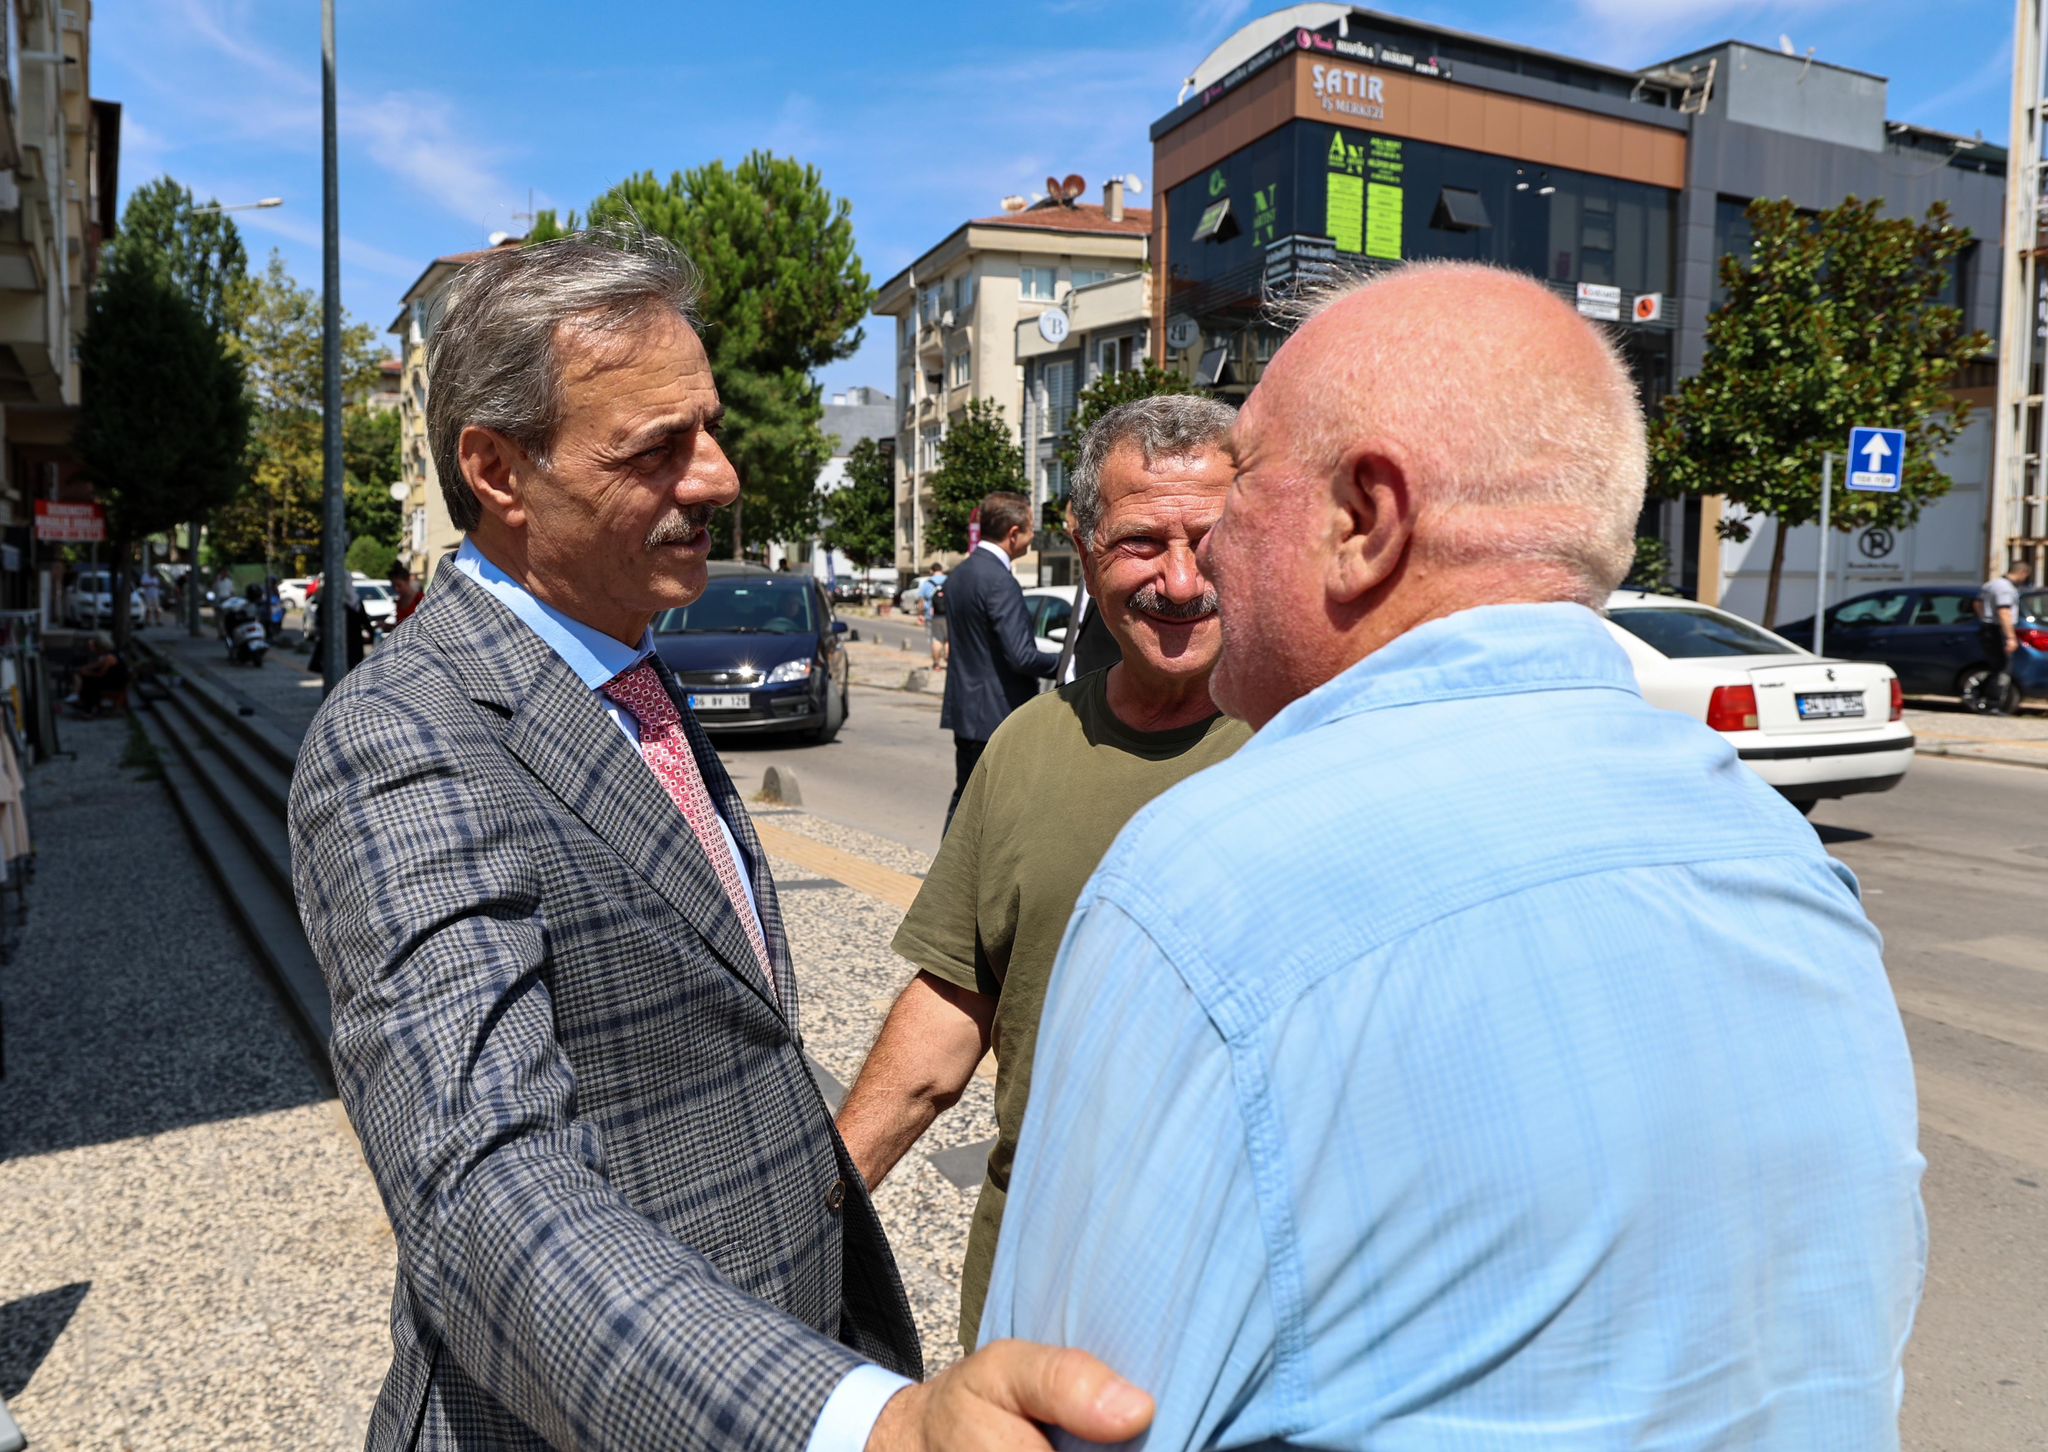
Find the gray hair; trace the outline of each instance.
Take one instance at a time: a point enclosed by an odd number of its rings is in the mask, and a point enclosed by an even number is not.
[[[1136,444],[1148,467],[1161,458],[1188,458],[1214,448],[1228,448],[1227,440],[1236,417],[1235,409],[1212,398],[1192,395],[1158,395],[1118,404],[1094,423],[1083,437],[1071,489],[1070,506],[1074,512],[1077,536],[1092,542],[1101,523],[1101,471],[1108,460],[1123,444]]]
[[[474,529],[482,517],[481,505],[460,470],[459,440],[466,426],[488,427],[515,443],[545,470],[562,421],[561,373],[557,342],[564,326],[606,334],[634,327],[665,311],[693,324],[700,279],[691,262],[667,240],[629,224],[580,232],[534,245],[501,247],[463,267],[446,294],[445,305],[428,345],[427,429],[430,448],[451,520],[464,533]]]

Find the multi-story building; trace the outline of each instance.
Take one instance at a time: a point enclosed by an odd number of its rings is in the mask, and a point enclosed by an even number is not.
[[[926,541],[925,521],[940,440],[972,399],[992,399],[1031,457],[1037,441],[1025,439],[1025,388],[1017,347],[1018,327],[1065,303],[1071,292],[1145,269],[1152,213],[1125,205],[1123,182],[1106,186],[1100,205],[1049,197],[1035,205],[965,223],[880,288],[873,311],[896,321],[898,343],[897,498],[897,566],[907,579],[931,556],[953,554],[952,542]],[[1040,502],[1054,482],[1041,475],[1031,482]],[[1028,579],[1037,571],[1037,560],[1027,555],[1017,567]]]
[[[387,330],[400,339],[399,380],[396,405],[400,415],[401,480],[407,488],[404,510],[406,534],[399,558],[422,584],[428,581],[442,558],[460,545],[462,535],[449,516],[426,433],[426,409],[428,390],[427,350],[443,294],[463,265],[489,254],[488,249],[437,257],[404,294],[401,310]],[[516,238],[498,245],[519,245]]]
[[[35,608],[55,586],[51,572],[39,569],[32,514],[37,500],[90,504],[93,495],[70,444],[81,396],[77,350],[102,241],[114,231],[121,109],[117,104],[91,99],[91,0],[0,0],[0,208],[0,608]]]
[[[370,391],[364,400],[366,407],[381,412],[399,408],[404,384],[404,363],[402,359],[388,356],[379,360],[377,372]]]
[[[1028,469],[1041,518],[1036,580],[1043,585],[1075,584],[1079,565],[1062,523],[1070,487],[1064,458],[1080,393],[1106,375],[1141,367],[1149,359],[1151,273],[1138,270],[1072,288],[1057,307],[1016,325],[1016,354],[1023,368],[1023,435]]]
[[[1229,396],[1247,392],[1285,333],[1268,304],[1308,279],[1421,258],[1481,259],[1531,274],[1613,329],[1651,406],[1701,366],[1721,256],[1748,248],[1744,209],[1754,197],[1784,197],[1815,211],[1853,196],[1883,198],[1891,215],[1920,215],[1939,199],[1978,240],[1960,261],[1950,293],[1970,328],[1997,331],[2004,152],[1886,118],[1884,78],[1733,42],[1636,70],[1614,69],[1332,3],[1295,6],[1246,25],[1199,66],[1184,100],[1154,125],[1153,337],[1165,360]],[[1910,531],[1868,531],[1831,550],[1830,599],[1878,581],[1976,582],[1989,549],[1990,409],[1983,410],[1942,462],[1956,487]],[[1666,540],[1686,591],[1752,615],[1761,611],[1775,525],[1761,524],[1744,544],[1721,540],[1719,500],[1652,504],[1641,529]],[[1814,597],[1818,531],[1810,526],[1788,534],[1782,599],[1803,614]],[[1990,403],[1991,365],[1972,366],[1956,392]]]

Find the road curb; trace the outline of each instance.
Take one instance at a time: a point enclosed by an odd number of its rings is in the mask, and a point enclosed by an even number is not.
[[[1916,745],[1915,754],[1946,758],[1951,760],[1985,762],[2048,771],[2048,753],[2042,758],[2028,757],[1994,751],[1984,751],[1959,748],[1976,746],[1976,743],[1958,743],[1954,746],[1946,744]]]

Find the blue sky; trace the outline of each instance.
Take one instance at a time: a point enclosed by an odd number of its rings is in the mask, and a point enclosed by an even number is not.
[[[433,256],[482,246],[492,230],[522,231],[528,205],[579,208],[616,178],[646,168],[659,174],[763,147],[811,162],[852,206],[862,257],[878,283],[969,217],[994,213],[1001,195],[1040,188],[1047,174],[1150,176],[1149,124],[1172,106],[1180,78],[1248,17],[1276,8],[1265,0],[1018,0],[997,4],[700,4],[632,0],[339,0],[343,303],[353,318],[384,328],[408,285]],[[279,194],[284,208],[238,215],[255,261],[275,247],[308,285],[321,277],[319,0],[98,0],[94,7],[93,94],[124,104],[122,193],[163,172],[228,204]],[[1935,11],[1922,0],[1472,0],[1384,6],[1424,21],[1634,68],[1728,36],[1774,46],[1782,33],[1823,60],[1889,77],[1891,117],[2004,143],[2013,9],[2003,0],[1952,0]],[[893,386],[890,337],[871,321],[862,351],[824,372],[826,386]]]

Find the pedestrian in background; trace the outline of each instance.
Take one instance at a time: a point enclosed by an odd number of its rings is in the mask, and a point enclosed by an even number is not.
[[[2006,571],[1987,580],[1980,589],[1976,606],[1981,646],[1990,673],[1968,703],[1987,714],[2016,714],[2019,696],[2010,673],[2010,660],[2019,647],[2017,634],[2020,588],[2031,579],[2031,565],[2023,560],[2012,564]]]
[[[987,496],[980,505],[981,537],[977,547],[944,578],[950,666],[945,683],[940,723],[955,739],[956,786],[949,802],[946,821],[949,827],[975,765],[1002,721],[1037,693],[1037,682],[1054,674],[1058,655],[1037,649],[1021,587],[1014,576],[1014,561],[1030,550],[1034,533],[1030,502],[1021,494],[999,490]]]
[[[404,622],[417,609],[424,593],[418,588],[410,571],[403,563],[394,563],[389,573],[389,579],[395,603],[394,626]]]
[[[1233,432],[1238,476],[1201,560],[1220,592],[1223,647],[1211,693],[1258,732],[1239,753],[1158,799],[1126,828],[1082,895],[1052,978],[981,1340],[1051,1334],[1114,1363],[1159,1395],[1149,1447],[1500,1448],[1896,1449],[1905,1348],[1926,1269],[1913,1069],[1876,934],[1853,883],[1800,816],[1702,722],[1648,707],[1599,612],[1630,564],[1645,482],[1644,424],[1628,367],[1610,341],[1535,280],[1467,263],[1409,266],[1337,293],[1275,354]]]
[[[1038,1019],[1060,941],[1083,884],[1131,816],[1165,790],[1233,753],[1250,736],[1247,726],[1219,714],[1207,685],[1221,642],[1214,590],[1199,568],[1195,551],[1222,509],[1233,472],[1227,446],[1234,411],[1213,400],[1182,395],[1133,400],[1106,413],[1083,438],[1072,490],[1073,535],[1098,613],[1122,650],[1120,663],[1027,702],[1002,725],[975,767],[959,810],[892,946],[919,970],[898,998],[838,1117],[843,1139],[872,1189],[962,1091],[992,1043],[996,1054],[996,1137],[972,1222],[961,1283],[960,1336],[971,1350],[979,1326],[1018,1135],[1026,1113]]]
[[[156,626],[162,623],[163,588],[161,580],[153,568],[143,571],[139,586],[144,606],[144,623],[149,626]]]
[[[919,587],[920,614],[927,627],[932,667],[935,671],[946,669],[948,660],[948,628],[946,614],[947,607],[944,591],[946,576],[939,560],[935,559],[928,565],[928,574]]]

